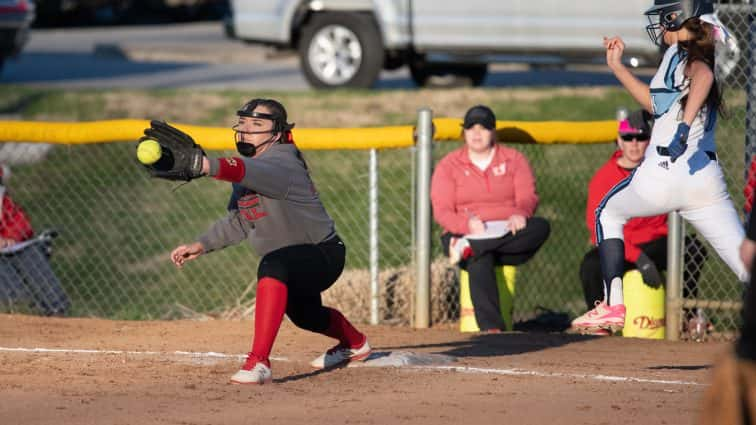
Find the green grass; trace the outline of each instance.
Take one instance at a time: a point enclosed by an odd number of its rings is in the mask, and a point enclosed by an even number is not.
[[[54,267],[74,302],[76,315],[92,315],[123,319],[170,318],[181,308],[213,313],[228,309],[247,286],[255,282],[257,260],[244,245],[212,254],[177,271],[168,261],[168,252],[179,243],[191,241],[224,213],[230,185],[204,178],[176,189],[176,184],[149,179],[134,159],[134,142],[84,146],[56,146],[42,162],[14,166],[13,194],[29,213],[37,230],[53,226],[62,232],[55,244]],[[580,260],[589,247],[584,215],[587,181],[613,150],[612,143],[586,146],[568,145],[515,145],[528,157],[536,173],[540,204],[537,214],[550,220],[553,233],[542,249],[518,274],[516,316],[525,318],[539,305],[573,313],[584,309],[577,271]],[[348,248],[347,268],[368,267],[368,151],[305,151],[305,155],[322,198]],[[182,108],[165,108],[191,95],[182,90],[116,91],[126,98],[137,97],[153,109],[143,115],[126,107],[108,110],[105,91],[68,92],[2,86],[0,90],[0,109],[30,120],[100,120],[166,113],[166,119],[182,119]],[[412,153],[410,149],[392,149],[379,152],[380,182],[381,268],[408,265],[412,260]],[[610,89],[584,97],[536,88],[534,100],[512,99],[507,89],[484,92],[500,120],[595,120],[612,119],[618,106],[633,107],[633,101],[622,90]],[[300,127],[342,126],[333,116],[346,113],[370,114],[374,125],[412,124],[417,111],[412,106],[405,115],[391,108],[358,110],[366,99],[376,105],[389,104],[404,92],[340,91],[335,92],[254,93],[279,99],[290,108],[290,117]],[[743,164],[743,105],[734,105],[731,120],[721,122],[719,133],[720,155],[732,187],[741,188]],[[231,91],[192,92],[191,96],[212,96],[220,100],[192,113],[194,124],[222,125],[251,94]],[[702,282],[702,291],[708,296],[732,299],[734,279],[718,260],[710,260]],[[435,146],[436,160],[460,144],[446,141]],[[302,105],[319,113],[302,121],[291,112]],[[421,91],[432,108],[435,96],[450,97],[450,92]],[[440,257],[439,228],[434,225],[433,256]],[[736,205],[742,205],[742,194],[732,190]]]

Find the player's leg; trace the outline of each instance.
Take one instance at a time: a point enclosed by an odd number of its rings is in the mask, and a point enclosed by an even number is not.
[[[739,247],[745,236],[745,233],[731,200],[727,197],[711,204],[699,207],[680,210],[681,216],[693,225],[696,230],[708,241],[741,282],[746,282],[749,278],[749,274],[739,256]]]
[[[319,369],[330,368],[348,363],[348,362],[365,360],[372,352],[366,336],[354,327],[338,310],[323,306],[320,294],[313,295],[290,297],[287,309],[287,314],[294,324],[300,328],[325,335],[338,340],[336,345],[311,362],[312,367]]]
[[[589,310],[593,308],[597,302],[603,301],[606,297],[602,276],[600,259],[598,249],[594,247],[585,254],[581,263],[579,273],[586,305]]]
[[[260,270],[256,295],[255,306],[254,334],[251,350],[246,361],[239,371],[231,379],[231,383],[246,384],[264,384],[272,381],[272,375],[269,357],[286,309],[288,298],[288,287],[283,281],[271,276],[264,270]]]
[[[268,261],[285,265],[281,270],[272,270],[271,273],[285,282],[289,290],[289,296],[286,312],[294,324],[301,328],[337,339],[338,344],[313,361],[313,366],[321,368],[333,366],[354,360],[364,360],[371,352],[366,336],[357,330],[338,310],[322,306],[320,294],[334,284],[343,271],[346,253],[345,245],[337,236],[318,245],[299,245],[285,248],[269,253],[261,263],[260,268],[268,267]]]
[[[596,232],[606,298],[593,309],[573,320],[572,327],[582,331],[593,331],[597,329],[609,329],[616,332],[624,327],[625,309],[623,295],[622,277],[625,271],[625,255],[623,235],[624,226],[628,219],[634,217],[658,215],[664,212],[666,205],[663,201],[663,193],[656,193],[643,187],[651,183],[637,172],[620,182],[608,192],[596,210]],[[655,202],[655,197],[659,198],[660,202]]]

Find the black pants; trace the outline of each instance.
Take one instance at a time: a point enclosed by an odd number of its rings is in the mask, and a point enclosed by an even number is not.
[[[746,288],[743,305],[742,316],[742,323],[741,334],[736,344],[736,352],[740,358],[752,361],[756,361],[756,261],[751,269],[750,281]]]
[[[13,304],[24,303],[43,315],[64,315],[69,311],[71,304],[67,295],[50,265],[45,241],[38,241],[16,252],[0,255],[0,308],[12,308]]]
[[[580,266],[580,277],[583,289],[584,299],[589,310],[594,308],[594,302],[604,299],[604,287],[598,248],[594,247],[586,253]],[[702,266],[707,257],[707,251],[701,242],[693,236],[686,236],[685,243],[683,297],[695,297],[697,293],[697,282],[700,275]],[[639,246],[653,262],[660,272],[666,270],[667,264],[667,237],[662,237]],[[624,272],[637,268],[635,264],[625,260],[624,267]]]
[[[322,304],[321,293],[333,285],[341,274],[345,263],[346,247],[337,235],[327,241],[317,244],[296,245],[282,248],[268,253],[262,258],[258,267],[258,280],[264,277],[274,278],[284,283],[288,289],[288,295],[286,313],[295,325],[303,329],[319,333],[326,331],[330,323],[330,312]]]
[[[496,265],[521,265],[533,257],[549,236],[550,226],[546,219],[538,217],[527,218],[526,227],[514,234],[510,233],[500,238],[474,240],[468,240],[473,252],[473,256],[461,262],[460,267],[467,271],[470,284],[470,293],[475,312],[476,321],[481,331],[496,329],[505,330],[505,325],[501,316],[498,290],[495,269]],[[463,236],[446,233],[441,236],[443,251],[448,255],[450,238]]]

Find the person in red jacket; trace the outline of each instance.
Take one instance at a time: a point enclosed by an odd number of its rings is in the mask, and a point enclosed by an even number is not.
[[[643,159],[651,134],[651,114],[642,110],[636,110],[620,123],[616,142],[618,148],[607,162],[594,174],[589,184],[585,220],[594,247],[584,255],[580,268],[580,275],[586,303],[589,310],[605,298],[599,253],[596,243],[595,211],[607,192],[633,172]],[[659,270],[666,270],[667,258],[667,214],[631,219],[624,225],[625,271],[636,269],[640,271],[646,284],[653,285],[661,285],[663,281]],[[701,267],[706,258],[706,252],[701,242],[693,237],[686,237],[686,249],[684,273],[684,297],[695,296],[696,290],[696,283],[701,271]]]
[[[469,273],[471,297],[474,308],[476,320],[481,331],[495,332],[506,329],[501,316],[495,270],[496,265],[520,265],[532,258],[546,240],[551,230],[547,219],[533,216],[538,203],[534,174],[526,157],[518,151],[496,143],[496,121],[494,113],[487,106],[477,105],[468,110],[464,118],[462,135],[464,140],[464,146],[448,154],[438,163],[432,177],[431,196],[434,218],[444,230],[441,239],[443,249],[453,264],[458,264]]]
[[[29,219],[23,209],[11,199],[7,192],[5,185],[10,176],[10,169],[3,164],[0,168],[0,205],[2,209],[0,216],[0,311],[11,310],[20,303],[28,303],[30,307],[46,315],[65,315],[70,307],[70,301],[48,262],[50,237],[34,238],[34,232]]]

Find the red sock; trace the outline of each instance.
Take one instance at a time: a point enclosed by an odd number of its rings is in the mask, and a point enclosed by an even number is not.
[[[276,279],[268,277],[264,277],[259,280],[256,297],[254,333],[252,348],[252,353],[259,360],[269,366],[270,366],[269,358],[271,350],[281,324],[286,309],[288,289],[284,283]]]
[[[338,339],[341,345],[350,348],[357,348],[363,345],[366,340],[365,335],[361,333],[338,311],[334,309],[326,307],[330,312],[330,321],[328,329],[323,333],[326,335],[333,338]]]

